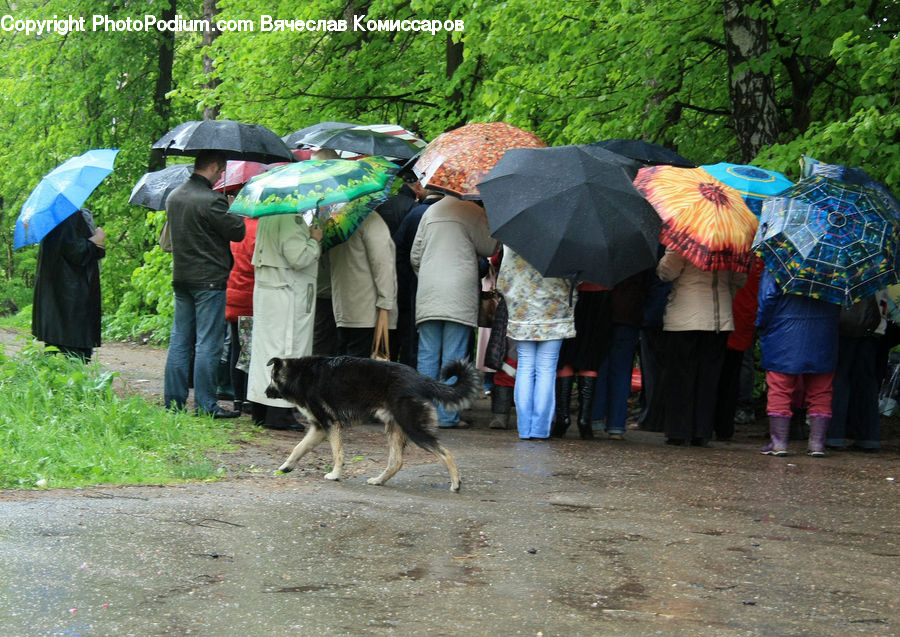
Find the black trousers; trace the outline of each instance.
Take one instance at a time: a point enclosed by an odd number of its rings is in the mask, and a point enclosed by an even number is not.
[[[731,439],[734,434],[734,422],[739,398],[741,374],[744,356],[744,352],[726,348],[724,355],[718,386],[713,427],[716,439]]]
[[[834,446],[843,446],[847,438],[855,440],[858,445],[869,448],[876,448],[880,446],[880,416],[878,406],[878,400],[880,387],[877,379],[877,361],[878,337],[874,336],[855,338],[841,336],[839,340],[838,359],[833,384],[832,407],[832,418],[827,429],[827,443]]]
[[[353,328],[337,327],[338,343],[338,354],[344,355],[368,358],[371,354],[374,336],[374,328]]]
[[[719,379],[723,363],[729,332],[695,331],[667,331],[666,336],[666,364],[661,388],[665,395],[664,431],[667,439],[687,441],[700,439],[708,440],[712,437],[716,399]]]

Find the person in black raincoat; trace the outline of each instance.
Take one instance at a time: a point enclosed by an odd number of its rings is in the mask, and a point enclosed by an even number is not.
[[[40,243],[35,281],[32,317],[32,333],[35,338],[57,348],[63,353],[89,361],[95,348],[101,345],[101,293],[99,271],[99,262],[105,255],[105,232],[94,224],[90,211],[82,209],[75,212],[47,234]]]

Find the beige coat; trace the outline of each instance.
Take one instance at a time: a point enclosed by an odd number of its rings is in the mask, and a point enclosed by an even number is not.
[[[397,282],[394,244],[387,225],[377,212],[371,212],[347,241],[329,250],[328,255],[330,269],[332,305],[337,326],[348,328],[372,328],[376,325],[377,308],[389,310],[389,328],[394,329],[397,323]]]
[[[485,212],[478,204],[448,196],[430,206],[420,221],[410,254],[410,262],[418,277],[416,300],[416,324],[432,320],[450,321],[473,327],[477,325],[480,284],[478,272],[478,257],[489,257],[499,248],[498,242],[491,237]]]
[[[273,357],[291,358],[311,355],[315,313],[317,264],[320,253],[319,243],[310,237],[308,226],[301,215],[274,215],[260,218],[257,228],[256,243],[252,260],[255,276],[253,299],[254,317],[247,397],[250,401],[277,407],[291,407],[291,402],[265,397],[265,391],[269,384],[270,374],[267,362]]]
[[[729,271],[703,271],[694,265],[679,253],[667,248],[665,254],[657,266],[657,275],[663,281],[672,281],[672,286],[668,298],[664,316],[664,331],[732,331],[734,327],[732,304],[736,291],[746,283],[746,274]]]

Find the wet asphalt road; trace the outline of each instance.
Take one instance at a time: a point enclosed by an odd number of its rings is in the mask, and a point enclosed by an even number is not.
[[[715,445],[708,449],[666,447],[659,433],[629,432],[627,441],[518,441],[514,431],[469,430],[444,433],[442,439],[455,455],[464,480],[461,493],[450,493],[444,467],[426,460],[406,467],[383,488],[364,484],[384,459],[383,441],[373,426],[353,429],[347,439],[348,460],[358,452],[375,461],[356,462],[349,478],[339,483],[325,481],[312,458],[291,475],[273,475],[277,462],[248,477],[207,484],[85,489],[0,498],[0,631],[4,635],[615,635],[894,635],[900,632],[900,525],[898,453],[841,454],[818,460],[799,455],[775,459],[756,454],[757,442]]]

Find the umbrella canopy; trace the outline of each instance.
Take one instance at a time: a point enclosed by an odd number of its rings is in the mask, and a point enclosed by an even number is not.
[[[801,173],[803,177],[809,177],[817,175],[834,179],[847,183],[866,187],[874,190],[883,201],[896,219],[900,220],[900,202],[885,185],[877,181],[864,170],[837,164],[827,164],[807,156],[801,156]]]
[[[143,206],[152,210],[160,211],[165,209],[165,203],[170,193],[189,178],[193,171],[193,164],[184,163],[171,165],[161,170],[145,173],[135,185],[132,190],[128,203]]]
[[[668,165],[687,168],[696,168],[697,164],[675,152],[663,146],[642,140],[634,139],[608,139],[593,143],[605,149],[619,154],[647,165]]]
[[[468,124],[440,135],[427,145],[413,169],[423,186],[465,199],[482,199],[476,184],[496,165],[504,152],[513,148],[535,148],[546,147],[546,143],[534,134],[502,122]]]
[[[408,130],[396,124],[372,124],[370,125],[362,125],[354,126],[352,128],[369,130],[380,133],[389,135],[396,136],[410,143],[418,149],[423,149],[428,143]]]
[[[794,184],[781,173],[764,169],[750,165],[741,165],[722,162],[716,164],[700,166],[715,178],[738,191],[744,199],[751,211],[758,216],[761,212],[762,203],[765,198],[778,194]]]
[[[508,150],[478,186],[485,206],[492,236],[510,246],[544,276],[572,278],[611,287],[631,275],[656,265],[661,222],[659,216],[631,183],[641,164],[596,146],[583,145]]]
[[[306,136],[300,142],[307,145],[343,151],[348,151],[365,155],[378,155],[402,159],[407,159],[413,156],[418,152],[418,148],[411,143],[398,136],[387,134],[364,128],[348,128],[344,129],[320,131]]]
[[[310,160],[280,167],[253,178],[246,184],[230,207],[229,212],[250,217],[258,217],[273,214],[291,214],[347,202],[369,194],[388,191],[398,168],[393,162],[381,157],[368,157],[358,160]]]
[[[344,204],[336,204],[327,207],[318,214],[319,224],[323,231],[323,237],[320,244],[322,250],[326,251],[349,239],[365,218],[382,203],[387,199],[389,187],[388,189],[364,195]],[[307,223],[311,223],[316,214],[310,209],[304,215]]]
[[[214,190],[224,191],[233,190],[245,184],[253,177],[269,170],[273,167],[272,165],[253,161],[229,160],[222,178],[213,186]],[[281,162],[276,165],[285,165],[286,162]]]
[[[784,292],[806,296],[848,306],[898,281],[895,265],[900,239],[900,227],[874,190],[823,177],[817,176],[802,180],[778,196],[765,200],[759,231],[754,241],[754,247]]]
[[[119,151],[115,149],[92,149],[61,164],[43,177],[24,203],[14,229],[14,248],[18,249],[26,245],[38,243],[54,228],[80,208],[97,186],[112,172],[115,159]]]
[[[213,150],[223,152],[227,159],[255,161],[265,163],[284,161],[292,162],[296,159],[285,143],[272,131],[264,126],[227,120],[203,120],[185,122],[168,132],[153,144],[151,148],[162,150],[169,155],[197,156],[200,152]]]
[[[751,260],[750,247],[759,222],[744,202],[739,192],[715,179],[702,168],[680,168],[664,165],[641,168],[634,183],[636,187],[656,210],[663,222],[659,241],[682,254],[702,270],[731,270],[748,272]]]
[[[357,126],[356,124],[352,123],[329,121],[325,121],[302,128],[281,138],[289,148],[293,149],[303,144],[302,139],[308,135],[322,131],[350,128]]]

